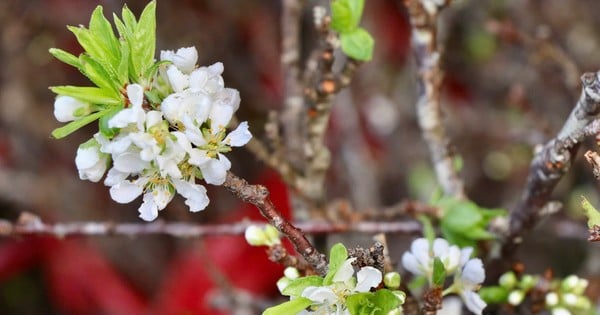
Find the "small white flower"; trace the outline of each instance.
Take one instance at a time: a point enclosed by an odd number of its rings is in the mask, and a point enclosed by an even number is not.
[[[354,284],[353,278],[354,270],[352,264],[357,258],[349,258],[341,265],[332,279],[332,284],[328,286],[310,286],[304,289],[301,296],[307,298],[313,302],[311,310],[306,312],[306,314],[350,314],[346,308],[345,303],[345,299],[352,294],[359,293],[369,292],[371,288],[377,287],[382,280],[382,274],[378,269],[371,267],[363,267],[358,271],[356,284]]]
[[[143,104],[144,90],[142,86],[138,84],[129,84],[126,89],[129,102],[130,102],[130,106],[120,111],[108,121],[108,126],[111,128],[122,128],[126,127],[130,124],[135,124],[140,131],[141,129],[142,131],[146,113],[142,107]]]
[[[191,212],[197,212],[202,210],[206,208],[209,203],[209,199],[207,195],[207,192],[205,187],[201,185],[193,183],[192,181],[188,181],[175,179],[173,183],[178,193],[186,199],[185,203],[189,208]]]
[[[482,314],[483,309],[486,307],[486,304],[476,292],[479,288],[485,279],[485,272],[482,262],[478,257],[467,261],[462,267],[462,269],[458,270],[455,277],[455,281],[453,285],[463,300],[468,309],[475,314]]]
[[[174,66],[178,68],[181,71],[188,74],[194,70],[198,57],[198,53],[195,47],[187,47],[181,48],[174,52],[171,50],[167,50],[161,51],[160,56],[160,60],[167,60],[172,62]]]
[[[100,144],[93,138],[79,146],[76,156],[75,161],[79,174],[80,179],[85,180],[89,180],[93,182],[98,182],[102,177],[106,171],[109,160],[109,155],[101,152],[100,149]]]
[[[56,119],[60,122],[67,122],[72,121],[80,117],[86,116],[87,114],[91,113],[91,108],[90,104],[81,101],[75,98],[68,96],[60,95],[56,97],[54,105],[54,115]]]
[[[417,238],[411,245],[411,251],[404,253],[402,257],[402,264],[405,269],[416,275],[423,275],[431,278],[433,271],[433,261],[435,257],[438,257],[444,265],[447,274],[449,275],[453,274],[461,262],[462,257],[466,255],[470,255],[470,250],[466,249],[462,251],[455,245],[450,246],[448,242],[444,239],[438,238],[434,240],[432,246],[426,238]]]

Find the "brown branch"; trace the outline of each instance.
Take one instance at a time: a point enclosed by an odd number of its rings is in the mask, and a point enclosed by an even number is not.
[[[413,0],[405,0],[404,2],[408,9],[412,27],[412,47],[417,63],[419,75],[419,98],[417,104],[417,112],[419,125],[429,148],[437,179],[445,194],[461,198],[465,197],[464,186],[455,169],[453,154],[449,148],[449,141],[442,123],[442,115],[440,107],[440,89],[443,78],[443,74],[440,64],[441,52],[437,44],[437,24],[439,12],[450,2],[445,0],[441,6],[432,1],[428,1],[426,6],[425,1]]]
[[[248,203],[255,205],[263,216],[281,233],[290,240],[299,254],[303,256],[306,261],[311,264],[318,273],[323,276],[327,273],[328,263],[325,255],[318,252],[306,238],[302,231],[294,226],[281,215],[268,197],[269,192],[264,186],[256,185],[250,185],[243,179],[236,176],[228,171],[224,186],[230,190],[235,196]]]
[[[534,157],[532,161],[526,187],[520,202],[511,213],[509,234],[503,248],[504,257],[510,255],[521,241],[522,235],[534,226],[541,210],[548,201],[553,190],[562,177],[568,170],[577,152],[579,144],[589,129],[588,125],[593,122],[600,111],[600,72],[598,73],[586,73],[580,78],[583,84],[580,98],[557,136],[545,144]]]

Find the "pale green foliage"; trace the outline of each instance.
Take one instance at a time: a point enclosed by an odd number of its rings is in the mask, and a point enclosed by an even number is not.
[[[115,15],[114,21],[119,32],[118,39],[112,26],[103,14],[103,10],[100,5],[93,11],[88,28],[82,26],[76,27],[72,26],[68,27],[84,50],[80,55],[76,56],[61,49],[53,48],[49,50],[52,55],[61,61],[76,68],[96,86],[92,87],[66,86],[56,86],[50,88],[55,94],[69,96],[94,105],[97,111],[52,131],[52,136],[56,138],[62,138],[90,123],[101,118],[115,113],[122,109],[125,105],[124,87],[130,83],[138,83],[145,87],[149,85],[158,67],[154,59],[154,54],[156,38],[155,33],[155,10],[156,4],[153,0],[146,6],[138,22],[130,10],[125,6],[122,12],[122,20]],[[100,128],[103,133],[109,133],[100,123]]]
[[[350,57],[362,61],[367,61],[372,58],[374,43],[372,36],[363,28],[359,26],[360,20],[362,16],[365,0],[335,0],[331,2],[332,18],[331,27],[340,34],[341,46],[343,52]]]

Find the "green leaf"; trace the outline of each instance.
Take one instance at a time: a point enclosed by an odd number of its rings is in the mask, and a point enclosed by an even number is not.
[[[445,226],[454,231],[464,231],[473,227],[477,225],[482,221],[483,217],[480,212],[478,208],[475,203],[469,202],[460,202],[450,201],[450,207],[446,208],[446,210],[442,218],[441,226]]]
[[[93,58],[85,54],[81,54],[80,59],[82,66],[81,70],[83,74],[95,84],[99,87],[107,90],[111,90],[114,94],[114,96],[118,96],[119,92],[120,84],[106,71],[104,66]]]
[[[50,48],[48,52],[54,56],[54,57],[67,64],[79,69],[81,66],[80,61],[78,57],[61,49],[55,48]]]
[[[343,52],[350,57],[360,61],[369,61],[372,57],[374,46],[374,40],[370,34],[366,30],[362,28],[357,28],[350,32],[340,34],[341,46]]]
[[[119,81],[124,83],[128,82],[130,68],[129,70],[130,48],[129,44],[126,40],[122,39],[119,41],[120,47],[121,60],[119,62],[117,69],[117,74]]]
[[[305,309],[313,303],[312,301],[304,297],[300,297],[276,306],[271,307],[265,310],[262,314],[265,315],[289,315],[296,314],[300,312]]]
[[[134,43],[133,47],[135,47],[132,51],[136,59],[139,64],[139,68],[137,68],[137,72],[141,77],[154,63],[156,37],[156,1],[151,1],[145,8],[140,16],[140,18],[135,30],[134,37]]]
[[[386,315],[392,310],[396,308],[401,304],[398,298],[392,291],[385,289],[380,289],[375,292],[374,301],[377,306],[381,308],[381,315]],[[375,313],[378,314],[380,313]]]
[[[477,227],[464,231],[463,235],[467,238],[473,240],[490,240],[495,239],[496,236],[488,231],[481,227]]]
[[[588,224],[588,228],[593,228],[595,224],[596,225],[600,226],[600,212],[583,196],[581,196],[582,199],[581,204],[586,215],[588,219],[587,226]]]
[[[107,113],[111,109],[105,109],[105,110],[94,113],[90,115],[71,122],[64,126],[53,130],[51,134],[54,138],[59,139],[63,138],[83,127],[92,122],[98,119]]]
[[[108,121],[115,115],[122,110],[123,106],[119,106],[115,108],[113,108],[104,115],[99,119],[99,130],[103,136],[104,136],[109,139],[111,139],[116,135],[117,135],[120,129],[118,128],[110,128],[108,125]]]
[[[491,304],[499,304],[506,303],[510,291],[503,287],[497,286],[491,286],[489,287],[484,287],[479,290],[479,295],[486,303]]]
[[[307,276],[292,280],[284,289],[282,292],[283,295],[290,296],[300,296],[306,287],[313,286],[323,286],[323,278],[319,276]]]
[[[387,315],[390,311],[399,306],[400,302],[394,293],[386,289],[381,289],[373,293],[368,293],[370,292],[353,294],[346,299],[346,304],[349,312],[353,315]]]
[[[92,14],[89,25],[89,30],[94,39],[105,57],[112,70],[117,70],[121,58],[121,54],[119,42],[115,35],[110,23],[103,14],[103,10],[101,6],[98,6]],[[102,60],[97,56],[91,55],[97,59]],[[124,81],[119,83],[125,83]]]
[[[73,97],[82,101],[98,105],[112,106],[117,105],[123,103],[123,99],[119,96],[115,96],[115,93],[111,90],[102,89],[97,87],[88,87],[66,86],[53,86],[55,87],[50,87],[51,91],[59,95],[64,95]]]
[[[439,257],[435,257],[434,259],[433,266],[433,270],[432,281],[434,285],[439,287],[443,287],[445,281],[446,275],[446,271],[443,263]]]
[[[328,285],[332,283],[332,279],[340,267],[348,257],[347,250],[343,244],[338,243],[331,247],[330,254],[330,259],[328,272],[323,281],[323,285]]]
[[[332,19],[331,26],[334,30],[341,34],[346,33],[352,31],[357,27],[360,21],[362,15],[364,4],[364,0],[334,0],[331,4],[332,15]]]

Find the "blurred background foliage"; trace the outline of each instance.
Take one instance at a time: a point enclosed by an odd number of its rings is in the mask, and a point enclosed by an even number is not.
[[[442,16],[440,35],[444,45],[443,67],[445,71],[442,102],[453,148],[460,156],[468,196],[483,207],[511,209],[521,196],[534,148],[553,136],[560,128],[580,94],[579,75],[600,69],[600,18],[600,2],[592,0],[457,0]],[[0,314],[220,314],[211,308],[236,305],[237,314],[254,314],[272,299],[281,268],[268,262],[261,249],[251,249],[240,237],[215,237],[202,240],[175,239],[158,235],[135,238],[102,237],[59,240],[43,237],[0,240]],[[46,87],[63,84],[86,85],[85,78],[75,70],[55,60],[46,52],[53,46],[78,54],[81,49],[65,25],[86,24],[95,5],[104,5],[104,13],[120,12],[123,1],[31,0],[0,0],[0,218],[15,219],[22,211],[31,211],[49,222],[91,221],[138,222],[136,204],[120,205],[112,202],[104,185],[80,181],[73,161],[77,146],[92,135],[92,127],[60,141],[49,138],[51,130],[59,126],[52,116],[54,95]],[[326,186],[331,200],[346,197],[356,209],[379,209],[407,199],[429,201],[436,188],[425,145],[415,119],[416,85],[415,67],[410,52],[410,27],[401,0],[370,0],[366,2],[363,26],[372,33],[376,41],[374,59],[360,68],[350,88],[337,95],[326,142],[334,155]],[[237,117],[250,121],[251,131],[260,139],[268,112],[281,108],[283,88],[280,65],[280,0],[158,1],[157,18],[158,50],[196,45],[201,66],[223,61],[225,84],[240,91],[243,103]],[[579,196],[584,193],[592,203],[598,205],[598,184],[580,156],[554,194],[564,205],[561,212],[544,221],[519,252],[529,273],[538,273],[551,266],[558,275],[575,272],[592,279],[590,291],[599,291],[600,260],[594,244],[586,244],[586,228],[580,217]],[[209,187],[210,207],[199,214],[191,214],[178,197],[160,214],[163,221],[219,222],[259,217],[251,207],[240,204],[221,187]],[[288,212],[286,189],[278,179],[243,148],[232,155],[233,170],[250,181],[271,186],[277,203]],[[316,43],[309,10],[304,14],[302,44],[305,58]],[[133,0],[126,3],[138,14],[147,1]],[[406,247],[395,245],[389,249],[397,259]],[[585,147],[596,148],[591,140]]]

